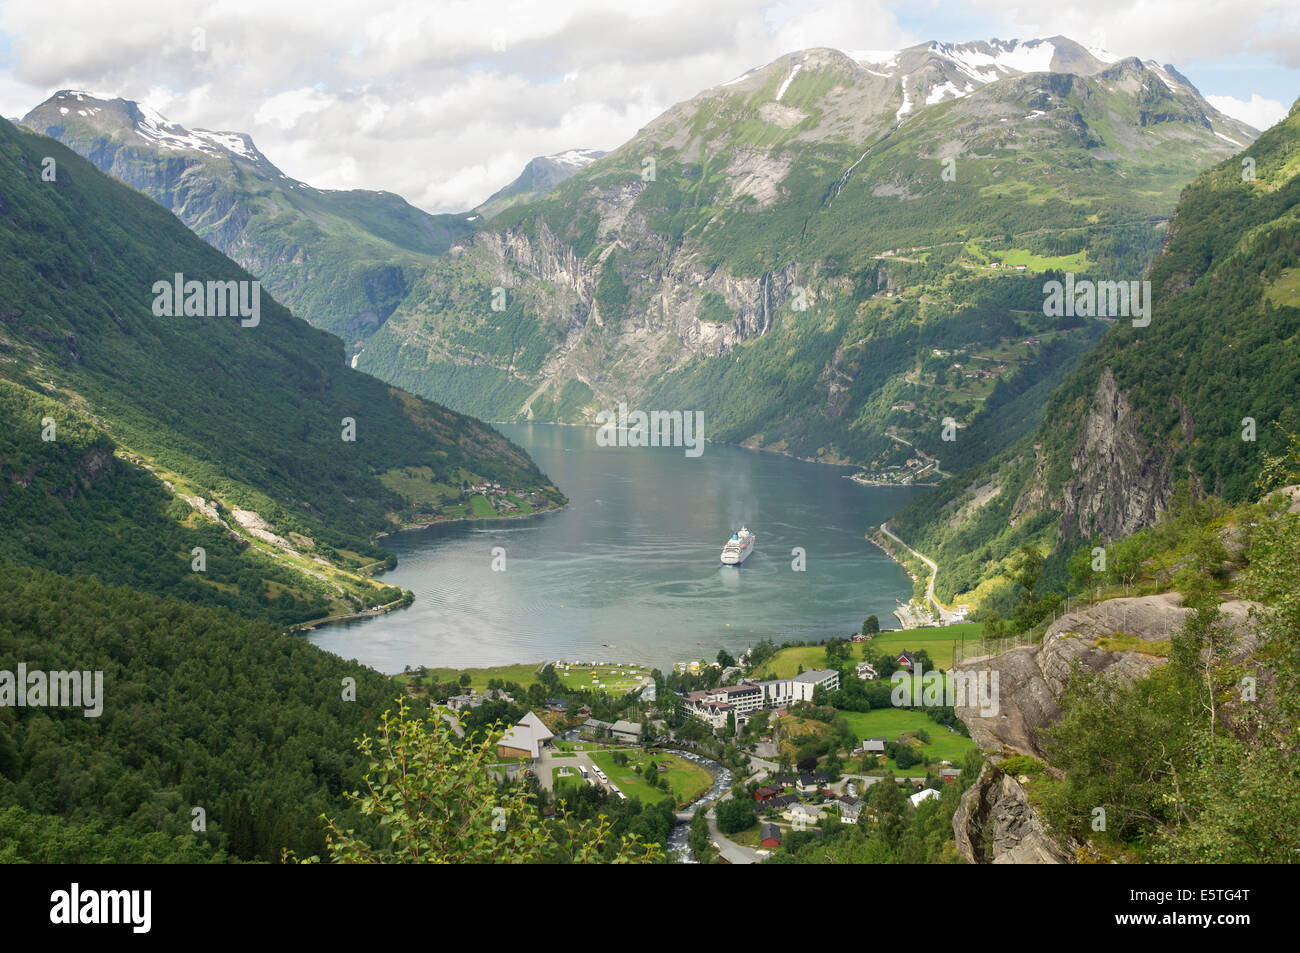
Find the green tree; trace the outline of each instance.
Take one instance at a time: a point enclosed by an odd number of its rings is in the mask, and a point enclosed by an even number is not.
[[[896,850],[901,844],[903,836],[908,826],[908,801],[892,773],[886,772],[883,778],[869,788],[865,800],[875,819],[873,827],[880,838],[889,848]],[[860,825],[868,812],[864,810]]]
[[[879,633],[880,630],[878,617],[874,614],[868,616],[864,621],[861,630],[861,635],[873,635]]]
[[[754,802],[746,797],[738,797],[725,800],[718,804],[715,810],[718,829],[725,834],[732,834],[752,827],[757,820]]]
[[[369,763],[362,791],[347,794],[365,816],[376,818],[383,833],[370,841],[324,816],[330,860],[340,863],[402,863],[603,862],[611,825],[603,816],[595,825],[572,823],[562,804],[553,825],[543,824],[535,807],[535,796],[522,784],[503,783],[488,769],[497,760],[495,748],[501,732],[481,740],[461,741],[442,717],[413,718],[405,699],[398,699],[396,715],[391,709],[382,715],[377,736],[364,735],[357,746]],[[655,862],[664,858],[658,844],[645,844],[635,835],[620,837],[613,852],[613,863]]]

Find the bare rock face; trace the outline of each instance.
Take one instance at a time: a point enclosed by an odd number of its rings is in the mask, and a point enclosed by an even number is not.
[[[1047,761],[1042,745],[1042,732],[1060,717],[1059,704],[1075,666],[1130,682],[1146,676],[1162,663],[1165,645],[1192,611],[1183,607],[1177,592],[1157,595],[1114,599],[1069,612],[1050,626],[1039,644],[1016,648],[997,656],[968,660],[958,666],[958,670],[996,672],[998,677],[997,712],[989,714],[973,704],[956,706],[956,713],[969,728],[973,740],[983,751],[1012,751]],[[1240,644],[1248,646],[1254,642],[1247,619],[1253,602],[1233,601],[1221,605],[1222,618]],[[1136,650],[1109,651],[1098,646],[1098,640],[1109,637],[1135,638],[1159,648],[1159,653]]]
[[[958,671],[997,673],[997,689],[993,709],[984,709],[958,693],[956,713],[986,756],[997,758],[1022,753],[1049,762],[1045,749],[1045,731],[1061,717],[1060,701],[1077,667],[1128,683],[1146,676],[1163,663],[1168,643],[1192,611],[1184,607],[1177,592],[1158,595],[1113,599],[1067,613],[1050,626],[1039,644],[1016,648],[996,656],[968,660],[957,666]],[[1019,783],[987,762],[977,782],[966,793],[953,822],[959,851],[968,862],[1070,862],[1070,852],[1051,842]],[[1240,655],[1253,651],[1256,639],[1249,616],[1256,603],[1234,600],[1220,605],[1222,623],[1229,630]],[[1103,648],[1100,639],[1117,638],[1137,648]],[[1151,643],[1152,652],[1141,651],[1143,643]]]
[[[1083,430],[1071,461],[1073,476],[1063,492],[1063,526],[1075,528],[1084,539],[1097,534],[1107,541],[1122,537],[1154,523],[1173,497],[1173,483],[1170,454],[1166,448],[1152,447],[1144,437],[1124,391],[1118,388],[1109,366],[1103,369]]]
[[[1071,854],[1055,842],[1028,801],[1023,789],[1015,779],[986,762],[977,780],[965,793],[953,819],[955,842],[958,852],[968,863],[1059,864],[1072,862]]]

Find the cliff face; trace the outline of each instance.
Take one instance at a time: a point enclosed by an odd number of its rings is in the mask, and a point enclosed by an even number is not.
[[[1013,526],[1029,515],[1050,508],[1061,513],[1061,531],[1066,537],[1087,538],[1098,536],[1106,542],[1129,535],[1155,522],[1174,496],[1173,447],[1151,442],[1143,432],[1141,415],[1135,414],[1126,391],[1118,387],[1110,367],[1102,368],[1094,393],[1070,457],[1068,480],[1055,493],[1048,485],[1048,462],[1039,446],[1037,465],[1013,508]],[[1191,438],[1193,422],[1184,414],[1184,438]]]
[[[1053,840],[1027,799],[1024,790],[1015,779],[986,762],[975,784],[967,790],[953,818],[955,841],[958,852],[969,863],[1058,864],[1071,862],[1071,853]]]
[[[543,223],[479,231],[470,242],[450,250],[458,265],[451,274],[432,273],[420,293],[441,304],[463,293],[460,277],[469,272],[528,299],[527,320],[544,329],[554,343],[527,384],[541,391],[552,387],[557,393],[568,380],[582,380],[594,394],[592,408],[644,397],[666,370],[700,357],[720,357],[773,328],[776,310],[791,298],[796,282],[796,266],[775,269],[757,277],[739,277],[723,266],[706,264],[692,242],[670,243],[657,236],[634,206],[639,187],[602,190],[591,202],[600,213],[596,230],[604,250],[584,257]],[[384,334],[427,342],[429,355],[460,363],[481,364],[484,358],[460,347],[453,316],[422,313],[412,319],[395,314]],[[612,301],[603,289],[612,282],[628,290],[626,300]],[[522,375],[513,353],[506,353],[499,360]],[[527,404],[501,410],[527,415]]]
[[[1063,491],[1063,519],[1066,527],[1076,528],[1083,538],[1099,535],[1107,541],[1131,534],[1141,527],[1153,524],[1172,498],[1171,453],[1165,448],[1154,446],[1141,434],[1139,419],[1134,415],[1126,393],[1118,389],[1109,366],[1103,371],[1070,466],[1075,476]]]
[[[996,710],[991,712],[972,705],[956,705],[956,713],[968,727],[972,738],[992,762],[1019,753],[1050,763],[1043,733],[1061,716],[1060,701],[1076,666],[1128,682],[1143,678],[1163,663],[1169,640],[1190,614],[1175,592],[1160,595],[1111,600],[1067,613],[1049,627],[1040,644],[1013,649],[1001,655],[968,660],[957,667],[965,671],[997,673]],[[987,763],[976,784],[967,791],[954,821],[958,849],[968,862],[1068,862],[1071,852],[1051,839],[1016,779],[999,772],[993,763]],[[1221,605],[1222,617],[1242,652],[1251,650],[1254,639],[1248,617],[1254,603],[1232,600]],[[1112,636],[1151,644],[1152,651],[1106,649],[1098,642]]]

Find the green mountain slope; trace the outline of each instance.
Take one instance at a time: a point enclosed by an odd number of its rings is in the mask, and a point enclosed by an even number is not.
[[[300,617],[321,615],[327,601],[344,608],[373,604],[386,590],[354,575],[357,568],[382,564],[386,555],[368,542],[376,532],[469,512],[464,484],[490,479],[519,492],[531,509],[551,507],[563,499],[523,453],[490,428],[347,368],[338,338],[305,324],[263,293],[258,325],[245,328],[238,317],[158,317],[153,284],[181,273],[193,281],[251,281],[251,276],[188,231],[171,213],[110,178],[56,142],[0,121],[0,378],[7,435],[0,466],[4,479],[0,517],[12,535],[5,545],[9,555],[34,564],[99,572],[116,581],[152,579],[156,590],[190,565],[193,533],[140,534],[147,511],[225,538],[290,571],[301,583],[284,597],[282,575],[247,571],[249,564],[234,559],[228,573],[180,591],[219,589],[235,574],[240,592],[227,594],[233,607],[276,604]],[[107,527],[116,517],[120,528],[104,541],[125,540],[142,576],[114,570],[109,556],[72,553],[78,539],[72,523]],[[57,499],[67,539],[44,532],[42,510]],[[79,498],[105,492],[114,498],[117,516]],[[42,180],[46,157],[55,161],[55,181]],[[344,441],[345,417],[355,426],[355,440]],[[46,416],[54,422],[53,440],[44,440]],[[214,559],[231,553],[215,545]]]
[[[324,853],[322,812],[347,811],[350,823],[365,823],[339,797],[358,786],[365,768],[352,742],[371,727],[395,693],[389,681],[371,670],[333,656],[261,622],[74,577],[18,567],[0,557],[0,657],[11,674],[20,661],[29,671],[102,671],[101,715],[86,718],[81,707],[0,707],[0,862],[192,862],[225,858],[278,862],[285,846],[304,856]],[[356,701],[343,700],[344,679],[354,679]]]
[[[959,428],[982,426],[990,452],[1007,446],[1005,428],[983,424],[982,410],[999,385],[1018,393],[1057,382],[1102,331],[1088,322],[1048,321],[1041,313],[1041,272],[1054,268],[1103,277],[1137,277],[1157,251],[1181,186],[1249,140],[1254,132],[1216,112],[1175,70],[1131,59],[1105,63],[1064,38],[1054,38],[1053,72],[975,69],[968,64],[990,53],[927,43],[876,65],[824,48],[791,54],[672,108],[617,150],[568,179],[539,201],[507,209],[444,256],[365,346],[357,366],[465,411],[491,417],[581,421],[622,400],[649,407],[705,410],[709,438],[868,465],[880,475],[915,473],[916,450],[948,471],[940,422],[950,416]]]
[[[1150,268],[1154,312],[1147,328],[1120,320],[1051,397],[1042,425],[1003,457],[959,475],[958,479],[914,503],[890,526],[943,565],[938,591],[950,597],[1001,571],[1001,560],[1025,541],[1056,552],[1056,573],[1063,574],[1064,553],[1083,539],[1109,543],[1152,523],[1170,507],[1181,484],[1192,495],[1215,494],[1235,503],[1250,498],[1267,454],[1281,455],[1287,434],[1300,430],[1295,394],[1300,393],[1300,296],[1296,295],[1300,235],[1300,113],[1295,106],[1286,120],[1262,134],[1250,148],[1199,176],[1183,193],[1163,251]]]
[[[472,228],[464,215],[429,215],[389,192],[318,190],[284,175],[242,134],[187,129],[135,103],[64,89],[28,113],[22,124],[64,143],[106,172],[149,195],[178,216],[199,235],[260,278],[275,297],[313,325],[330,330],[351,343],[363,338],[387,318],[431,260]]]

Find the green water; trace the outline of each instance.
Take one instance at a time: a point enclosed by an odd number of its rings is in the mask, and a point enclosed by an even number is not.
[[[864,487],[846,479],[847,470],[734,447],[708,445],[701,457],[687,457],[681,448],[597,447],[594,429],[541,425],[501,425],[499,429],[526,450],[572,500],[564,511],[529,519],[452,524],[388,537],[384,546],[397,554],[399,566],[383,578],[416,593],[412,607],[373,619],[323,628],[309,635],[322,648],[390,673],[418,665],[469,667],[555,659],[632,661],[662,667],[681,659],[715,658],[719,647],[737,653],[761,638],[818,640],[858,630],[865,616],[875,613],[888,628],[897,599],[911,597],[911,582],[903,570],[862,537],[866,527],[886,520],[920,490],[909,487]],[[742,523],[757,535],[757,548],[741,568],[721,566],[722,544]],[[496,547],[504,549],[504,572],[492,569]],[[805,552],[803,572],[793,569],[796,546]]]

